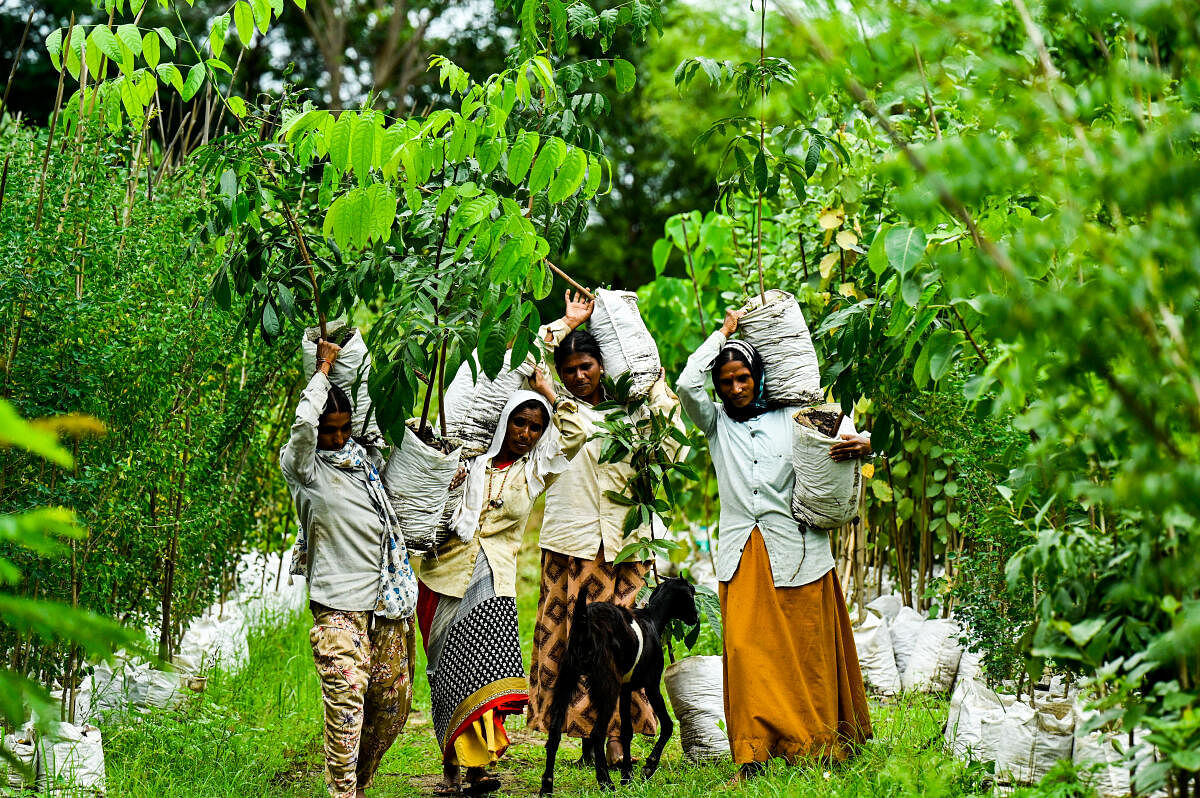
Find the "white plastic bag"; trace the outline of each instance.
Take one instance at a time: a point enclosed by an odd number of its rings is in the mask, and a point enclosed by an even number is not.
[[[215,604],[208,608],[188,626],[179,644],[173,663],[180,672],[189,675],[202,675],[212,668],[218,667],[227,672],[237,673],[249,662],[249,646],[245,616],[235,602],[228,601],[223,604]]]
[[[699,761],[728,756],[730,752],[728,738],[723,728],[725,724],[722,657],[718,656],[695,656],[682,659],[667,667],[664,674],[665,686],[675,714],[679,721],[681,745],[688,760]]]
[[[511,350],[505,353],[504,367],[494,380],[488,378],[481,368],[477,366],[477,378],[473,377],[470,362],[464,362],[447,388],[444,398],[448,437],[462,441],[462,458],[468,459],[484,453],[490,444],[503,409],[511,395],[524,387],[536,364],[531,355],[515,369],[510,368]]]
[[[80,795],[105,795],[105,765],[101,731],[93,726],[79,726],[63,723],[57,725],[54,731],[38,740],[37,786],[39,791],[53,795],[73,796]]]
[[[374,415],[368,388],[371,366],[370,355],[360,331],[354,328],[349,338],[343,345],[330,371],[329,380],[344,390],[352,404],[352,435],[379,445],[383,439]],[[304,375],[306,380],[315,372],[317,343],[320,338],[320,328],[307,328],[302,341]],[[338,320],[327,323],[327,334],[335,341],[346,327],[345,321]]]
[[[758,351],[763,360],[766,375],[765,398],[769,403],[781,405],[806,405],[822,402],[822,397],[819,363],[803,313],[792,294],[778,290],[770,290],[765,293],[766,302],[764,306],[761,296],[754,296],[742,309],[743,315],[738,323],[738,330],[742,337]]]
[[[874,612],[868,612],[864,622],[854,630],[854,640],[864,681],[868,690],[886,696],[892,696],[901,691],[901,679],[896,667],[891,638],[887,621],[881,615]]]
[[[962,652],[958,639],[960,631],[956,623],[949,619],[934,619],[923,622],[907,660],[906,667],[902,674],[902,685],[905,690],[924,692],[949,692],[953,686]]]
[[[180,674],[152,669],[146,665],[138,665],[127,668],[125,683],[128,703],[141,708],[157,708],[161,709],[174,708],[182,702],[184,695],[181,690]]]
[[[904,606],[900,609],[895,618],[890,624],[890,629],[897,669],[902,676],[906,669],[909,658],[915,644],[924,620],[920,613],[908,606]]]
[[[399,519],[400,529],[410,554],[416,556],[435,550],[439,544],[438,528],[445,512],[450,490],[450,484],[460,466],[462,447],[456,440],[449,441],[455,448],[447,454],[424,444],[414,431],[415,420],[409,422],[405,428],[403,443],[392,455],[387,466],[385,484]]]
[[[792,449],[795,478],[791,504],[792,514],[797,521],[817,529],[835,529],[854,519],[858,515],[861,481],[861,462],[857,459],[837,462],[830,457],[830,447],[840,441],[836,438],[828,437],[796,420],[794,424]]]
[[[662,367],[657,347],[640,314],[637,295],[632,292],[601,289],[596,291],[595,306],[589,324],[589,329],[599,344],[604,361],[605,370],[615,379],[626,372],[632,373],[631,397],[645,397],[659,377]]]

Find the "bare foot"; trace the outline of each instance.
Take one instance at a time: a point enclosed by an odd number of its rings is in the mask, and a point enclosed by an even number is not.
[[[743,764],[731,779],[727,783],[727,787],[740,787],[752,779],[762,775],[766,770],[767,766],[767,762],[753,762]]]
[[[460,773],[458,765],[445,764],[443,767],[443,780],[435,786],[433,791],[435,796],[457,796],[462,794]]]

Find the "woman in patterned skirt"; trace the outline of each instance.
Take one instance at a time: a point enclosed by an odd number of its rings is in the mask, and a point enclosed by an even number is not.
[[[518,391],[505,405],[489,450],[470,462],[464,496],[452,523],[456,535],[421,565],[417,613],[426,649],[434,728],[443,760],[443,781],[435,790],[436,795],[457,795],[465,791],[474,796],[499,789],[500,782],[486,768],[498,760],[509,744],[503,721],[506,715],[522,712],[529,698],[522,660],[515,598],[517,555],[534,501],[567,467],[586,439],[574,401],[557,397],[550,381],[539,368],[532,379],[533,391]]]
[[[633,470],[628,461],[600,464],[604,441],[589,440],[566,473],[547,491],[545,514],[539,541],[542,552],[541,586],[530,673],[529,727],[549,732],[552,695],[569,632],[570,610],[580,590],[586,590],[590,601],[605,601],[631,608],[645,583],[646,563],[634,561],[613,563],[625,543],[623,525],[628,508],[609,499],[605,492],[626,493]],[[568,292],[564,317],[542,328],[541,334],[563,384],[578,402],[583,425],[589,438],[606,414],[594,409],[604,398],[601,382],[605,363],[593,334],[578,328],[590,318],[594,304]],[[585,692],[578,691],[568,711],[563,730],[567,735],[583,739],[585,762],[590,763],[595,755],[606,755],[610,765],[623,759],[617,717],[599,719]],[[678,401],[661,378],[652,386],[647,409],[674,417],[680,431],[684,430]],[[657,722],[643,690],[634,692],[631,710],[634,731],[646,735],[657,734]],[[608,752],[592,752],[588,740],[597,721],[607,725]],[[645,527],[632,532],[629,539],[649,536]]]

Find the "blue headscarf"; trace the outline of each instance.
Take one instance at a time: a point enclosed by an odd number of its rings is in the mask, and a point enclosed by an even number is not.
[[[762,358],[753,346],[743,340],[730,340],[723,346],[714,362],[713,375],[715,388],[717,376],[720,366],[730,362],[740,362],[745,364],[751,373],[755,386],[755,397],[746,407],[738,408],[718,394],[722,401],[726,414],[734,421],[745,422],[769,410],[765,397],[765,370]]]

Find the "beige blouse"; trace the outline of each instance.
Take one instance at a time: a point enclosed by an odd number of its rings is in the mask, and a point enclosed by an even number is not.
[[[531,497],[527,479],[528,457],[522,457],[505,469],[487,468],[488,488],[479,528],[472,539],[466,542],[455,536],[436,552],[436,558],[426,559],[416,564],[419,578],[429,589],[440,594],[460,598],[465,594],[480,550],[485,552],[493,574],[496,596],[516,597],[517,556],[536,497]],[[560,431],[564,455],[569,459],[574,458],[585,442],[586,436],[578,406],[572,400],[564,399],[559,402],[553,421]],[[554,474],[545,477],[547,487],[562,475]],[[497,508],[490,507],[490,499],[502,499],[502,505]]]
[[[606,497],[605,490],[625,495],[634,470],[628,460],[603,464],[598,461],[607,443],[591,437],[599,431],[596,425],[606,416],[585,402],[579,402],[583,427],[589,439],[570,467],[546,493],[545,519],[539,537],[539,547],[561,554],[590,560],[596,558],[602,546],[605,562],[612,562],[626,544],[636,539],[649,536],[649,525],[642,525],[627,537],[623,535],[624,522],[629,509]],[[679,400],[660,378],[652,386],[646,409],[668,415],[675,410],[675,424],[681,432],[685,431]],[[553,362],[554,352],[571,329],[560,319],[540,329],[538,340],[545,342],[548,361]],[[672,440],[668,443],[674,456],[680,455],[678,443]]]

